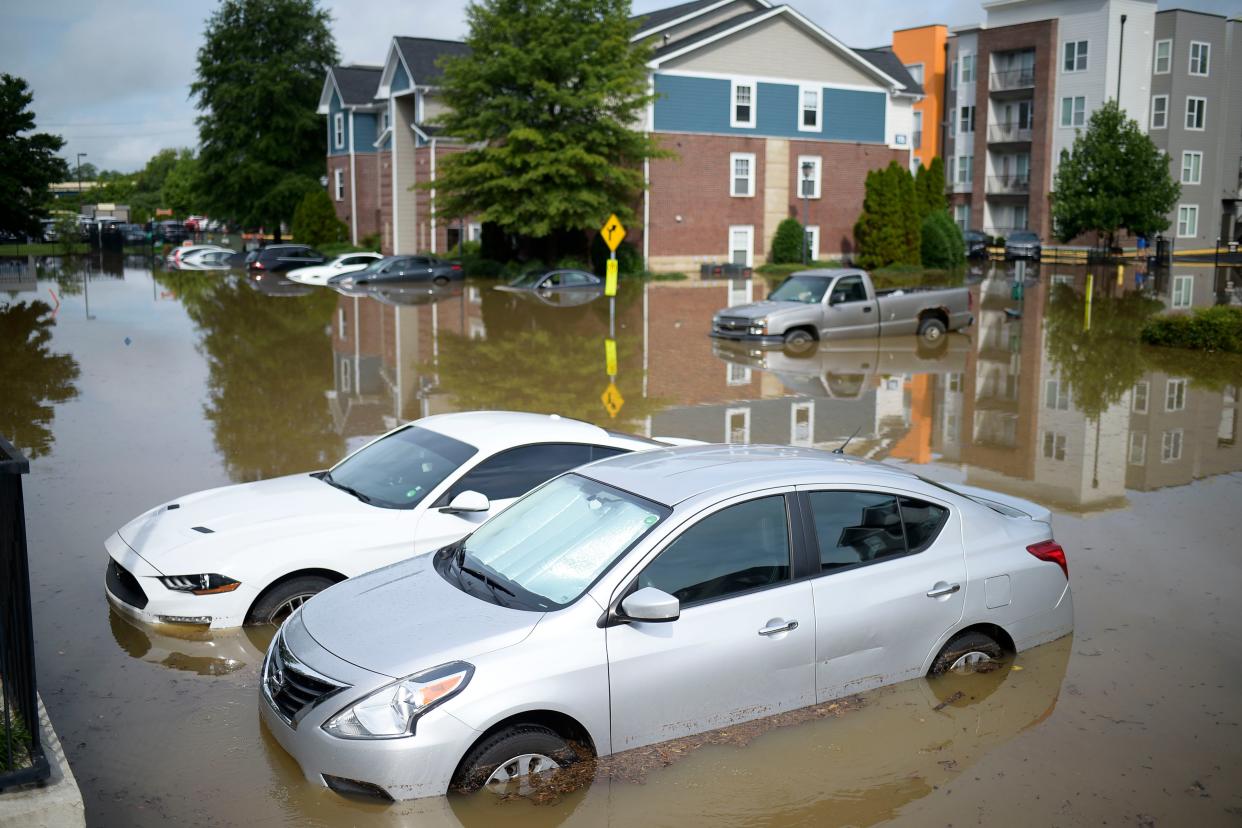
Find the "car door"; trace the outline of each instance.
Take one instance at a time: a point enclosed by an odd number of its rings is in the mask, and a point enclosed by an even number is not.
[[[846,339],[877,335],[879,314],[876,309],[876,300],[869,298],[861,275],[846,275],[838,278],[823,300],[825,304],[820,339]]]
[[[505,450],[484,459],[462,473],[431,505],[419,520],[415,533],[416,551],[421,552],[437,549],[470,533],[488,518],[498,513],[527,492],[563,472],[592,461],[619,453],[621,449],[583,444],[546,443],[526,445]],[[490,508],[487,512],[457,513],[442,511],[462,491],[477,491],[490,500]]]
[[[967,578],[959,518],[946,504],[897,492],[799,486],[805,530],[818,560],[820,574],[811,580],[816,611],[816,693],[819,702],[918,675],[933,645],[962,619]]]
[[[681,531],[622,588],[621,595],[652,585],[680,599],[681,617],[668,623],[627,622],[607,627],[613,751],[620,751],[802,707],[814,703],[814,609],[810,582],[792,580],[793,547],[786,495],[778,491],[726,502]]]

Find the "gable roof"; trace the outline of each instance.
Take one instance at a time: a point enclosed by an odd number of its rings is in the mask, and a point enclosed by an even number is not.
[[[441,57],[455,57],[468,55],[472,49],[464,42],[417,37],[397,36],[394,41],[411,76],[412,82],[420,86],[435,86],[442,79],[442,72],[437,64]]]
[[[378,66],[361,65],[334,66],[330,71],[334,76],[343,104],[347,106],[361,106],[372,105],[382,68]]]
[[[883,72],[896,80],[904,87],[902,91],[906,94],[915,95],[925,95],[922,85],[915,81],[900,59],[890,48],[862,49],[854,48],[854,52]]]
[[[768,8],[762,8],[757,10],[730,18],[715,25],[672,41],[657,48],[653,53],[653,59],[658,60],[674,52],[678,52],[712,38],[722,33],[746,24],[759,18],[770,15],[772,10]]]

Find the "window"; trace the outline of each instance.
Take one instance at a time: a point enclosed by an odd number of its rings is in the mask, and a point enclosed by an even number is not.
[[[754,197],[754,177],[755,155],[751,153],[732,153],[730,157],[731,179],[731,195],[735,197]]]
[[[1186,108],[1185,129],[1190,130],[1201,131],[1205,129],[1206,102],[1206,98],[1200,97],[1188,97],[1186,103]]]
[[[753,266],[753,238],[754,230],[753,226],[730,226],[729,231],[729,263],[743,265],[748,267]]]
[[[1045,385],[1045,407],[1052,410],[1069,410],[1070,396],[1068,389],[1062,386],[1062,383],[1057,379],[1049,379]]]
[[[1045,432],[1043,436],[1043,458],[1063,461],[1066,457],[1066,448],[1067,440],[1066,435],[1052,432]]]
[[[963,204],[959,204],[954,207],[955,221],[962,231],[969,229],[970,215],[970,210],[969,205]]]
[[[1155,41],[1155,50],[1153,74],[1169,74],[1171,65],[1172,43],[1170,39]]]
[[[725,443],[748,444],[750,440],[750,408],[735,408],[726,410]]]
[[[334,171],[334,193],[336,201],[343,201],[344,197],[344,168],[339,168]]]
[[[1085,97],[1081,96],[1062,98],[1061,119],[1060,126],[1065,127],[1082,127],[1085,123]]]
[[[728,386],[742,386],[749,385],[752,380],[752,369],[748,366],[740,365],[736,363],[731,362],[727,363],[726,382]]]
[[[1193,275],[1184,274],[1173,277],[1171,304],[1172,309],[1185,309],[1191,307],[1193,292]]]
[[[1087,70],[1088,48],[1088,41],[1069,41],[1064,44],[1063,72],[1079,72]]]
[[[338,307],[338,337],[343,340],[347,340],[348,336],[347,319],[344,307]]]
[[[820,556],[821,571],[830,572],[921,551],[932,543],[947,520],[948,509],[912,498],[879,493],[850,491],[811,492],[807,497],[812,515]]]
[[[1161,459],[1163,463],[1168,463],[1180,460],[1182,455],[1183,435],[1183,429],[1176,429],[1163,432],[1162,437],[1162,446]]]
[[[821,158],[816,156],[799,156],[796,170],[799,184],[798,191],[799,197],[818,199],[821,195],[821,171],[822,167]],[[809,179],[804,173],[807,164],[811,166]]]
[[[349,359],[343,357],[340,361],[340,389],[342,393],[350,394],[352,389],[351,372],[351,365]]]
[[[334,147],[341,150],[345,146],[344,133],[344,114],[339,112],[334,115],[333,121]]]
[[[1209,68],[1210,44],[1205,42],[1192,41],[1190,44],[1189,63],[1189,74],[1195,76],[1208,76]]]
[[[504,451],[485,460],[468,472],[449,489],[436,503],[440,506],[448,505],[456,495],[468,490],[476,491],[495,501],[519,497],[539,485],[563,472],[594,460],[622,453],[620,449],[578,444],[539,444],[518,447]]]
[[[1197,237],[1197,229],[1198,205],[1179,205],[1178,210],[1177,238],[1192,238]]]
[[[966,54],[961,56],[961,83],[967,83],[974,82],[975,78],[975,54]]]
[[[965,106],[960,108],[959,129],[960,133],[973,133],[975,129],[975,105]]]
[[[854,275],[840,277],[833,286],[829,304],[839,304],[851,302],[864,302],[868,299],[866,289],[860,276]]]
[[[1149,384],[1146,380],[1135,384],[1132,397],[1132,410],[1136,413],[1146,414],[1148,409]]]
[[[1128,463],[1134,465],[1141,465],[1145,464],[1147,434],[1140,432],[1131,432],[1129,442]]]
[[[1151,129],[1163,129],[1167,127],[1168,95],[1157,95],[1152,97],[1151,120]]]
[[[973,155],[965,155],[958,158],[958,176],[957,180],[959,184],[971,184],[973,176]]]
[[[1196,151],[1183,151],[1182,158],[1181,183],[1188,184],[1197,185],[1201,183],[1201,166],[1203,153]]]
[[[1187,379],[1171,379],[1166,382],[1165,412],[1171,412],[1184,410]]]
[[[755,119],[756,99],[756,83],[749,81],[732,81],[731,86],[731,106],[730,123],[732,127],[754,127],[756,123]]]
[[[922,85],[924,81],[924,64],[920,63],[915,63],[917,64],[906,65],[905,68],[913,80],[920,85]]]
[[[822,107],[822,88],[802,86],[800,90],[800,112],[798,126],[799,131],[820,131],[820,114]]]
[[[790,427],[790,444],[797,446],[812,446],[814,441],[814,402],[794,403],[791,408]]]
[[[686,529],[647,566],[637,578],[635,589],[654,587],[672,595],[679,600],[683,608],[790,581],[790,544],[784,496],[778,495],[750,501],[725,508],[705,518]]]

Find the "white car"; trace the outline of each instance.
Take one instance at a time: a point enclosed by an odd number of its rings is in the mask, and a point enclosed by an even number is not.
[[[299,268],[291,270],[285,274],[287,279],[304,284],[321,286],[326,284],[328,279],[336,275],[360,271],[383,257],[377,253],[347,253],[339,256],[324,264]]]
[[[227,250],[218,244],[197,244],[195,245],[184,245],[176,247],[169,252],[165,260],[166,265],[171,268],[180,268],[184,259],[191,254],[205,250]],[[230,253],[234,251],[229,250]]]
[[[598,459],[687,441],[661,442],[610,431],[588,423],[547,415],[507,412],[470,412],[432,416],[400,427],[358,449],[329,470],[222,487],[177,498],[140,515],[107,539],[106,595],[117,610],[143,622],[236,627],[246,623],[278,623],[310,597],[338,581],[442,547],[461,538],[531,489],[563,472]]]
[[[221,248],[202,248],[181,256],[178,269],[185,270],[230,270],[229,260],[237,253],[233,250]]]

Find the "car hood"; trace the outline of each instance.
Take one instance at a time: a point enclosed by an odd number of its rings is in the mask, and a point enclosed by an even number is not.
[[[464,660],[517,644],[529,635],[545,614],[502,607],[467,594],[445,580],[433,567],[433,556],[427,555],[409,559],[337,584],[305,603],[299,616],[308,634],[334,656],[364,669],[398,679],[450,661]]]
[[[321,536],[326,532],[393,517],[397,512],[367,505],[347,493],[305,473],[251,483],[228,486],[188,495],[150,510],[122,527],[118,535],[140,556],[163,574],[197,574],[205,564],[222,556],[251,551],[259,544],[273,540],[287,542],[296,537]]]
[[[789,310],[804,309],[813,306],[806,303],[786,301],[760,301],[762,302],[751,303],[734,306],[719,311],[718,315],[722,317],[749,319],[756,319],[771,314]]]

